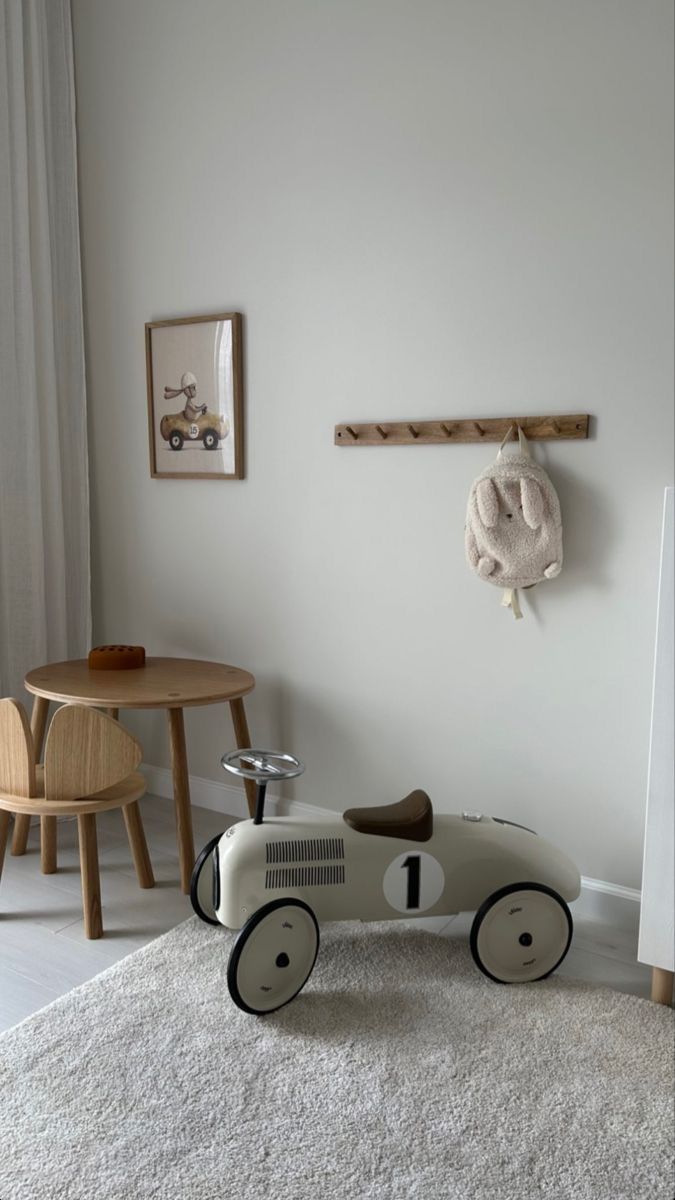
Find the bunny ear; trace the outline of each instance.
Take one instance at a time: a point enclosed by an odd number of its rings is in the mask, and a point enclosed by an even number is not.
[[[543,494],[537,482],[529,477],[523,477],[520,482],[523,516],[528,526],[534,530],[542,525],[544,506]]]
[[[476,491],[477,507],[482,523],[487,527],[492,527],[497,523],[499,508],[499,497],[493,481],[488,478],[480,481],[477,486]]]

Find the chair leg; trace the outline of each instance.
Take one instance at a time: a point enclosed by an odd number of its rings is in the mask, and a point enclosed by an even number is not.
[[[5,810],[0,810],[0,877],[1,877],[3,867],[10,820],[10,813]]]
[[[49,816],[40,816],[41,836],[41,870],[43,874],[51,874],[56,872],[57,868],[57,817]]]
[[[30,816],[22,814],[15,814],[15,820],[11,851],[12,856],[23,856],[26,852],[27,844],[30,827]]]
[[[124,806],[122,811],[139,884],[140,888],[153,888],[155,881],[138,803],[135,801]]]
[[[78,815],[78,827],[83,905],[85,934],[88,939],[101,938],[103,931],[102,924],[99,869],[95,816],[91,814]]]

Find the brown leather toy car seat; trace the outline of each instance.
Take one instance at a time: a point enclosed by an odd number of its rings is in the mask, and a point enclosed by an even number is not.
[[[343,819],[350,827],[359,832],[416,841],[429,841],[433,832],[433,810],[430,798],[422,789],[416,789],[398,803],[389,805],[349,809],[344,812]]]

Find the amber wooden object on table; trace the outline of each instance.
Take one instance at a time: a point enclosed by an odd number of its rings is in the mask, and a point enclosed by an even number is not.
[[[20,703],[10,698],[0,702],[0,872],[5,848],[7,822],[12,812],[25,819],[37,814],[42,822],[51,821],[53,825],[43,825],[42,868],[50,872],[56,869],[55,829],[57,815],[77,815],[79,837],[85,931],[88,938],[99,938],[102,933],[100,889],[95,819],[96,813],[111,808],[123,808],[133,857],[141,887],[151,887],[154,882],[137,801],[145,793],[145,780],[135,771],[142,758],[141,746],[131,734],[111,718],[95,709],[77,705],[64,706],[54,715],[47,739],[44,768],[35,768],[33,739],[25,711]]]
[[[138,669],[144,666],[145,660],[145,648],[141,646],[117,645],[106,645],[91,649],[88,656],[88,665],[90,669],[107,670]]]

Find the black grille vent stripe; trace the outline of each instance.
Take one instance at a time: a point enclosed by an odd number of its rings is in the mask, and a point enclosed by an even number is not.
[[[344,842],[342,838],[318,838],[302,840],[270,842],[266,843],[266,860],[267,864],[321,861],[325,860],[344,859]]]
[[[344,865],[333,864],[331,865],[277,868],[266,871],[265,889],[294,888],[345,884],[345,869]]]

